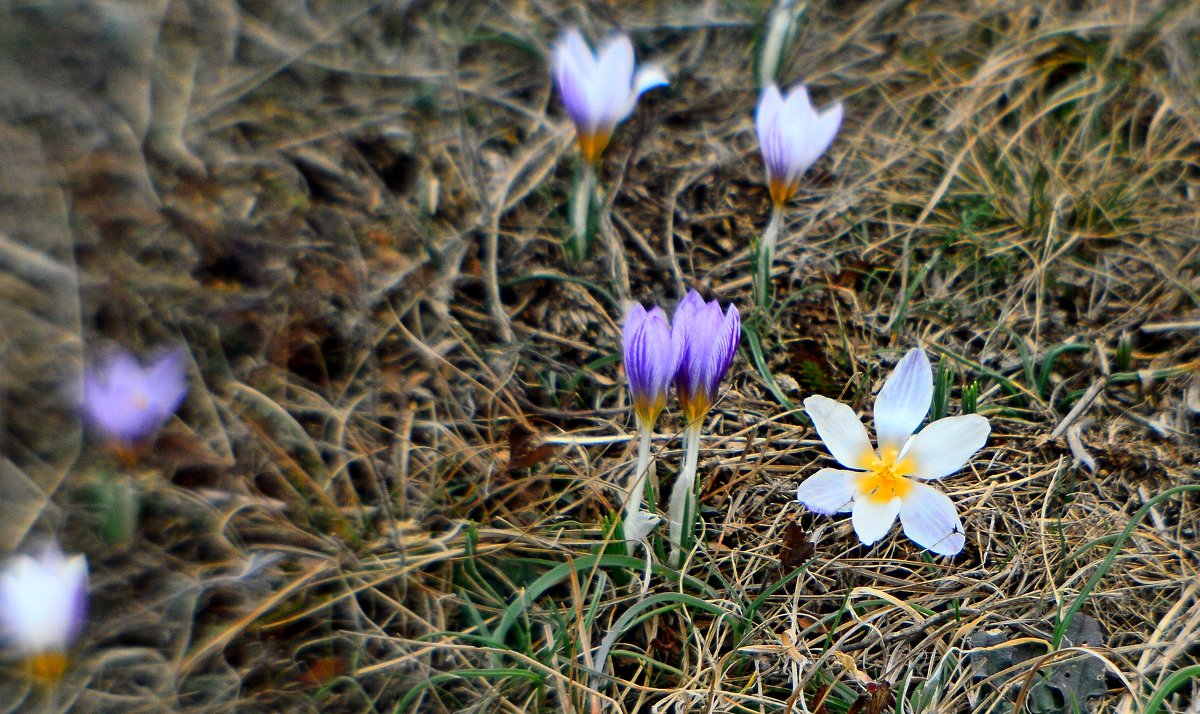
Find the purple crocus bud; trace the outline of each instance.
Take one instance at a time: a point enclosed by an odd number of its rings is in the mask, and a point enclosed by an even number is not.
[[[185,356],[182,350],[175,349],[164,353],[145,367],[127,353],[119,352],[85,375],[83,390],[83,408],[88,421],[107,436],[129,444],[143,440],[157,431],[176,410],[184,399],[187,390]]]
[[[675,377],[675,385],[687,422],[692,423],[704,417],[716,400],[720,385],[735,356],[740,336],[740,320],[738,310],[732,305],[723,313],[717,300],[706,303],[696,291],[692,290],[680,303],[675,312],[673,321],[672,340],[680,357]]]
[[[624,364],[637,417],[642,428],[652,428],[665,405],[670,384],[677,370],[680,356],[673,343],[671,331],[664,313],[657,305],[648,311],[638,303],[630,311],[625,322],[623,340]]]
[[[756,112],[756,130],[765,166],[771,199],[778,208],[786,203],[797,191],[800,177],[830,146],[840,126],[843,115],[842,104],[836,103],[819,112],[815,111],[810,102],[806,87],[802,85],[794,86],[784,98],[776,85],[772,84],[763,91]]]
[[[576,127],[579,147],[584,159],[591,163],[597,160],[607,145],[615,126],[631,114],[640,94],[651,88],[669,83],[665,73],[657,66],[647,66],[636,72],[632,43],[625,34],[615,35],[605,42],[598,54],[593,53],[577,29],[570,28],[556,45],[553,52],[553,74],[565,107]]]
[[[27,657],[31,672],[44,681],[57,680],[67,668],[66,650],[82,629],[85,614],[87,591],[87,567],[85,557],[79,554],[66,559],[56,546],[50,546],[39,559],[23,554],[13,559],[0,574],[0,627],[9,645]]]

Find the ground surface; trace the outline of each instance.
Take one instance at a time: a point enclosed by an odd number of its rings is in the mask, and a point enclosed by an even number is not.
[[[757,3],[355,2],[132,3],[105,1],[1,7],[0,238],[3,316],[3,549],[18,549],[53,536],[90,559],[92,612],[66,678],[50,690],[29,685],[7,659],[3,700],[16,709],[155,710],[920,712],[1065,711],[1136,711],[1198,657],[1197,492],[1167,490],[1197,483],[1200,388],[1200,6],[1193,2],[811,2],[778,76],[808,83],[818,104],[845,102],[843,129],[790,206],[777,258],[775,310],[752,311],[747,248],[770,209],[753,130],[755,48],[766,10]],[[763,348],[760,369],[745,338],[700,451],[702,537],[681,571],[656,565],[643,600],[641,557],[625,558],[604,525],[623,503],[633,462],[632,421],[618,357],[622,312],[630,299],[671,307],[689,286],[738,307]],[[974,389],[993,436],[970,467],[942,482],[963,515],[968,545],[955,559],[932,558],[895,531],[871,549],[859,545],[846,517],[814,517],[793,501],[797,483],[830,461],[796,404],[812,393],[845,400],[866,416],[882,378],[907,348],[927,348],[948,388],[934,410],[955,415]],[[573,264],[562,250],[575,161],[573,134],[548,83],[547,48],[568,23],[595,40],[620,27],[673,76],[670,88],[649,93],[609,146],[601,172],[611,208],[590,258]],[[191,396],[151,449],[119,459],[81,427],[70,389],[85,362],[118,344],[144,355],[174,343],[189,348]],[[680,459],[677,411],[669,409],[655,443],[663,495]],[[1195,711],[1195,685],[1187,678],[1161,711]],[[596,647],[615,626],[620,633],[603,677],[594,671]]]

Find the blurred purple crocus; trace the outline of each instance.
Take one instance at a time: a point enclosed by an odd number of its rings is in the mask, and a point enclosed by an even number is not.
[[[702,419],[717,399],[719,387],[735,356],[740,336],[740,316],[733,304],[723,313],[717,300],[706,303],[696,290],[691,290],[676,308],[673,320],[672,340],[679,355],[679,365],[675,375],[675,386],[688,424],[694,423]]]
[[[165,423],[181,404],[187,392],[185,355],[181,349],[166,351],[144,367],[128,353],[120,352],[86,373],[83,388],[83,409],[88,421],[109,437],[131,445],[150,436]]]
[[[666,404],[667,394],[678,367],[680,355],[672,339],[672,334],[665,315],[659,307],[655,306],[648,311],[638,303],[629,312],[625,322],[623,340],[624,363],[636,415],[643,428],[652,428]]]
[[[631,115],[640,94],[651,88],[668,84],[666,74],[657,66],[647,66],[635,72],[634,51],[629,37],[620,33],[608,39],[594,54],[577,28],[570,28],[553,49],[553,74],[565,107],[576,127],[580,151],[587,162],[594,163],[604,151],[616,125]]]
[[[797,192],[800,177],[830,146],[840,126],[843,116],[843,106],[836,103],[819,112],[813,109],[805,85],[796,85],[784,97],[776,85],[772,84],[766,88],[761,96],[756,113],[756,130],[766,169],[769,191],[776,208],[783,206]]]

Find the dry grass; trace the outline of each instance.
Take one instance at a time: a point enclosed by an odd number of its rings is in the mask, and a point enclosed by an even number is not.
[[[810,83],[818,103],[845,101],[848,120],[790,208],[776,259],[777,311],[751,314],[748,247],[770,210],[753,133],[753,47],[765,10],[756,3],[368,2],[173,2],[165,15],[129,20],[116,0],[95,0],[62,28],[25,6],[2,9],[5,122],[0,133],[0,255],[6,344],[2,378],[4,548],[55,535],[92,563],[92,614],[71,673],[51,692],[26,685],[10,662],[4,698],[16,709],[159,710],[914,712],[1067,711],[1034,676],[1090,676],[1098,694],[1079,711],[1139,712],[1173,673],[1198,664],[1197,492],[1160,493],[1197,482],[1200,393],[1200,6],[1193,2],[811,3],[781,79]],[[801,412],[781,406],[753,365],[745,341],[700,452],[702,537],[681,572],[657,564],[641,601],[642,564],[612,543],[607,518],[620,509],[633,460],[630,416],[617,356],[622,305],[633,299],[670,306],[688,286],[741,306],[788,401],[823,392],[867,412],[882,377],[907,347],[923,343],[946,372],[950,414],[974,382],[994,435],[969,468],[944,481],[966,523],[968,546],[956,559],[934,559],[895,532],[873,548],[859,546],[846,518],[813,517],[793,501],[796,484],[829,460]],[[566,22],[596,38],[619,26],[673,74],[671,89],[648,94],[608,151],[602,177],[612,210],[590,259],[574,266],[564,256],[574,136],[549,87],[545,53]],[[62,385],[110,341],[146,351],[163,342],[186,343],[192,355],[191,397],[151,454],[135,466],[117,464],[85,437]],[[679,463],[678,417],[669,413],[656,444],[661,495]],[[996,635],[1030,655],[987,678],[983,644]],[[117,40],[96,30],[98,16],[167,29]],[[595,672],[595,649],[623,615],[626,621],[604,673]],[[1069,621],[1099,624],[1095,642],[1055,642]],[[1159,711],[1194,711],[1200,699],[1189,679]],[[76,59],[89,56],[114,58],[108,71]]]

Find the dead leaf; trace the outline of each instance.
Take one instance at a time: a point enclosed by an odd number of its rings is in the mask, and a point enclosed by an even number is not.
[[[809,539],[809,533],[802,527],[794,521],[788,523],[784,532],[779,557],[782,566],[788,570],[798,567],[808,561],[815,553],[815,546]]]
[[[507,435],[509,454],[506,472],[511,475],[515,471],[530,468],[546,461],[557,452],[557,448],[551,445],[538,443],[537,433],[528,426],[517,421],[510,428]]]

